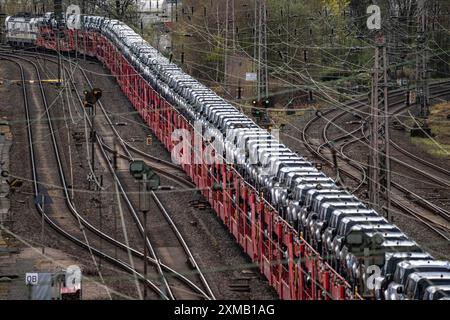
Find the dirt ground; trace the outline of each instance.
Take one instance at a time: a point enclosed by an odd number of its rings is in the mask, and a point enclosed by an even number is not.
[[[21,88],[15,84],[0,88],[0,116],[4,116],[10,121],[14,138],[11,152],[12,166],[11,171],[18,176],[23,178],[24,184],[12,197],[11,211],[12,221],[6,226],[14,235],[8,234],[8,247],[19,248],[19,254],[12,253],[7,256],[8,264],[5,269],[15,268],[18,275],[17,284],[22,284],[25,270],[46,270],[65,267],[70,264],[79,264],[89,279],[84,282],[86,291],[84,295],[84,299],[108,299],[109,297],[103,286],[97,287],[99,279],[89,254],[49,230],[45,237],[49,259],[38,254],[40,242],[40,219],[34,207],[33,190],[30,180],[31,174],[30,170],[25,127],[25,117],[21,100]],[[188,205],[196,196],[196,191],[192,190],[187,192],[165,193],[159,196],[171,213],[172,217],[185,238],[201,268],[205,273],[217,298],[224,299],[276,299],[277,295],[245,255],[210,209],[200,210]],[[144,141],[151,132],[142,122],[107,71],[95,62],[82,62],[82,67],[93,72],[94,85],[105,89],[103,102],[115,116],[117,122],[123,122],[127,124],[116,127],[127,141],[147,152],[168,161],[171,157],[153,136],[153,146],[147,146]],[[85,144],[77,148],[74,141],[67,141],[67,133],[59,129],[58,140],[63,147],[63,157],[66,167],[69,159],[68,144],[72,146],[72,158],[75,176],[71,183],[79,190],[88,190],[89,184],[86,180],[87,169]],[[128,297],[136,298],[136,289],[130,276],[103,261],[102,274],[114,298],[123,299]],[[99,212],[92,201],[100,197],[88,191],[75,193],[77,208],[86,219],[96,226],[100,224]],[[123,240],[123,235],[115,230],[115,202],[106,194],[100,196],[103,206],[102,227],[105,232],[111,235],[116,235],[119,240]],[[131,218],[127,217],[125,221],[131,244],[137,248],[142,247],[142,242]],[[19,75],[13,65],[1,63],[0,75],[5,78],[18,79]],[[246,277],[250,288],[248,292],[235,292],[231,285],[241,280]],[[71,125],[72,132],[82,131],[84,126],[77,118],[76,112],[72,109],[75,123]],[[14,297],[14,290],[10,289],[5,297],[27,299],[26,292]],[[56,109],[54,117],[61,116],[63,111],[69,112],[67,106]],[[78,76],[77,81],[80,88],[86,87],[82,79]],[[56,89],[47,89],[52,97],[56,96]],[[63,121],[56,121],[56,128],[63,128]],[[51,72],[53,64],[47,63],[46,68]],[[0,264],[0,274],[4,271]],[[13,288],[12,283],[8,283],[9,288]],[[105,183],[108,182],[105,172]]]

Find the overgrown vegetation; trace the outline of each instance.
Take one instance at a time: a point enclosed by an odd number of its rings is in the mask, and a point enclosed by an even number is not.
[[[369,32],[366,26],[367,6],[375,1],[369,0],[267,0],[267,42],[270,95],[284,96],[283,106],[297,98],[303,99],[306,91],[311,90],[326,98],[328,104],[369,93],[374,53],[374,34]],[[171,34],[173,60],[182,65],[188,73],[221,92],[228,92],[228,98],[235,98],[238,86],[242,88],[248,98],[256,84],[245,81],[245,72],[253,72],[258,68],[254,52],[260,47],[255,34],[255,0],[180,0]],[[416,62],[421,60],[426,51],[420,50],[418,42],[420,15],[416,0],[381,0],[375,2],[382,7],[384,32],[389,43],[388,55],[392,66],[389,71],[393,84],[398,78],[407,79],[412,86],[416,83]],[[430,59],[428,66],[431,78],[450,77],[450,65],[448,61],[450,46],[450,20],[447,13],[450,0],[425,0],[428,11],[428,42],[426,46]],[[64,0],[65,5],[73,3],[85,8],[85,12],[113,17],[124,21],[141,32],[141,18],[137,11],[136,0]],[[4,0],[8,13],[23,11],[52,11],[52,0]],[[144,30],[144,36],[153,43],[158,42],[162,28],[151,26]]]
[[[414,144],[422,146],[427,152],[434,156],[450,159],[450,103],[444,103],[433,106],[430,117],[428,123],[432,130],[433,138],[431,139],[412,138],[412,141]]]

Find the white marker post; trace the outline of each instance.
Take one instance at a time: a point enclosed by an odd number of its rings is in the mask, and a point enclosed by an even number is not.
[[[368,14],[372,15],[367,19],[367,26],[369,30],[381,30],[381,10],[379,6],[377,5],[370,5],[367,9],[367,14]]]

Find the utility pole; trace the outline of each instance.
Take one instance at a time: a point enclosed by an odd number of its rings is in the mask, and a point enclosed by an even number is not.
[[[254,0],[254,19],[253,38],[254,46],[253,61],[254,59],[253,66],[253,70],[257,75],[258,73],[258,31],[259,29],[257,24],[258,22],[258,4],[259,6],[258,0]],[[259,92],[259,84],[257,81],[256,85],[257,89],[258,101],[260,101]]]
[[[100,186],[101,187],[97,186],[98,196],[98,206],[99,220],[99,224],[100,230],[103,230],[103,223],[102,204],[102,198],[103,178],[103,174],[100,179]],[[99,270],[101,270],[102,266],[102,259],[100,255],[99,260]],[[100,240],[100,251],[104,250],[103,249],[103,242],[101,238]]]
[[[229,0],[226,0],[225,19],[225,29],[224,50],[224,86],[225,90],[227,90],[228,76],[228,46],[229,26],[229,7],[230,3]]]
[[[286,4],[286,13],[285,11],[286,17],[286,22],[287,20],[286,29],[287,30],[286,35],[287,39],[286,40],[286,57],[290,57],[291,55],[290,49],[291,41],[291,34],[290,29],[291,31],[290,22],[291,9],[290,4],[291,0],[288,0]],[[292,85],[289,91],[289,101],[293,102],[294,96],[295,89]],[[289,61],[288,60],[284,61],[289,65]]]
[[[6,14],[5,14],[2,1],[0,0],[0,43],[5,43],[5,24]]]
[[[379,104],[378,98],[379,76],[379,60],[380,56],[379,52],[380,50],[379,46],[376,46],[375,51],[375,58],[373,74],[371,97],[371,119],[370,123],[371,127],[370,131],[369,162],[369,199],[373,206],[377,207],[379,203],[378,177],[379,175],[379,156],[378,152],[379,138],[378,104]]]
[[[390,145],[389,106],[388,96],[389,96],[388,90],[389,86],[388,81],[388,66],[389,62],[387,54],[387,48],[385,45],[383,48],[383,58],[384,64],[383,68],[384,86],[384,98],[384,152],[385,152],[383,160],[384,166],[384,170],[382,173],[382,178],[386,202],[386,215],[388,219],[390,218],[391,208],[391,166]]]
[[[61,32],[63,25],[62,1],[63,0],[54,0],[54,11],[57,23],[56,29],[56,41],[57,45],[58,63],[58,82],[61,86],[61,59],[60,44]]]
[[[427,35],[428,27],[428,10],[424,0],[418,0],[418,14],[419,24],[417,56],[417,73],[416,77],[418,82],[418,87],[420,91],[419,95],[420,107],[420,118],[426,120],[429,116],[430,112],[429,107],[429,93],[428,70],[428,33]]]
[[[220,32],[220,22],[219,7],[220,3],[218,2],[216,2],[216,10],[217,28],[217,32],[218,46],[220,46]],[[217,61],[216,68],[216,82],[219,82],[220,78],[220,65],[219,61]]]
[[[256,9],[255,12],[255,26],[257,25],[255,36],[257,40],[257,57],[255,54],[255,60],[256,58],[258,68],[258,72],[257,91],[258,101],[268,98],[269,94],[268,81],[267,51],[267,21],[266,0],[255,0]]]
[[[178,0],[175,0],[175,21],[178,22]]]
[[[389,64],[387,54],[386,38],[383,33],[379,32],[376,36],[375,59],[373,74],[371,104],[371,120],[369,160],[369,199],[375,209],[381,211],[383,207],[381,197],[383,194],[386,201],[387,216],[389,217],[391,204],[391,186],[390,153],[389,114],[388,107],[389,107],[388,98],[388,68]]]
[[[229,48],[230,18],[230,11],[231,13],[231,17],[232,39],[232,51],[234,54],[236,47],[236,34],[235,11],[235,0],[226,0],[225,5],[226,6],[225,11],[225,36],[224,43],[225,41],[224,48],[224,84],[225,90],[227,90],[229,81],[228,82],[229,70]]]
[[[118,153],[117,140],[115,135],[113,138],[113,169],[116,174],[118,170]],[[114,217],[114,238],[117,239],[117,215],[115,210],[115,206],[111,206],[111,210]],[[115,246],[115,257],[117,260],[117,246]],[[117,183],[116,180],[115,183]]]
[[[45,254],[45,217],[45,203],[46,199],[45,195],[41,195],[42,207],[41,226],[41,243],[42,247],[41,250],[42,254]]]
[[[236,25],[236,17],[235,4],[235,0],[232,0],[232,23],[233,33],[232,31],[233,37],[233,45],[232,50],[233,48],[233,54],[235,54],[237,48],[236,41],[237,32]]]
[[[148,187],[147,180],[147,175],[145,172],[142,183],[141,200],[141,210],[143,214],[144,234],[144,275],[145,279],[147,279],[148,269],[148,252],[147,248],[148,232],[148,228],[147,217],[149,210],[148,196],[149,196],[147,191]],[[144,300],[147,300],[147,286],[145,283],[144,288]]]
[[[90,109],[91,123],[91,130],[90,134],[91,142],[91,165],[93,173],[94,175],[95,173],[95,144],[96,140],[95,121],[95,112],[96,114],[95,105],[94,103]]]

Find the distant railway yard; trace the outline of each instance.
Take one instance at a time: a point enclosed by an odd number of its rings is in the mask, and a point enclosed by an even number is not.
[[[86,62],[81,65],[79,70],[67,63],[67,91],[62,93],[53,85],[46,86],[41,93],[38,85],[27,87],[28,112],[36,115],[27,121],[25,108],[21,109],[20,100],[14,108],[10,102],[20,95],[23,87],[19,85],[11,86],[2,100],[2,117],[17,121],[9,121],[14,142],[11,151],[11,173],[11,177],[23,181],[23,186],[15,190],[6,224],[13,226],[13,230],[21,230],[28,241],[22,243],[11,234],[3,233],[11,247],[30,245],[39,247],[42,241],[40,215],[29,215],[29,210],[34,207],[33,188],[30,168],[24,166],[30,158],[27,141],[27,128],[35,131],[33,140],[36,175],[43,178],[36,183],[46,187],[53,203],[51,212],[45,213],[47,222],[43,246],[64,252],[70,252],[67,261],[76,261],[92,274],[93,282],[99,286],[99,297],[105,299],[111,294],[119,298],[138,298],[135,280],[142,280],[144,242],[139,235],[142,231],[140,212],[133,211],[138,207],[138,184],[128,174],[128,161],[139,155],[160,172],[163,185],[170,186],[173,190],[161,191],[152,205],[148,223],[154,231],[150,231],[148,245],[155,256],[149,255],[149,277],[159,283],[149,297],[160,298],[160,278],[155,266],[156,259],[161,259],[161,274],[171,274],[167,281],[174,297],[188,299],[210,299],[216,296],[229,299],[245,299],[254,296],[252,291],[263,300],[277,297],[265,285],[219,223],[210,212],[211,208],[196,195],[196,190],[184,173],[170,162],[170,154],[165,151],[133,112],[125,97],[118,91],[113,89],[115,85],[108,77],[92,83],[112,88],[105,96],[103,104],[108,106],[108,111],[104,113],[102,119],[97,118],[98,128],[97,134],[102,140],[103,150],[95,150],[97,156],[94,169],[102,179],[103,190],[95,191],[98,187],[95,182],[87,179],[91,171],[88,139],[89,131],[82,115],[82,91],[89,85],[91,73],[105,72],[98,63]],[[3,50],[0,58],[8,63],[2,65],[2,71],[21,79],[20,66],[24,65],[24,81],[35,78],[38,72],[47,78],[56,78],[57,66],[55,58],[47,55],[39,56],[14,52]],[[45,95],[54,130],[49,132],[45,109],[36,110]],[[116,139],[117,164],[116,177],[108,171],[108,165],[114,154],[114,139]],[[124,190],[118,200],[113,179],[118,179]],[[174,231],[163,213],[168,214],[182,231]],[[54,107],[58,93],[63,95],[64,104]],[[49,157],[57,147],[61,173],[52,169],[60,167],[56,156]],[[103,262],[92,260],[90,253],[96,251]],[[76,236],[79,248],[74,253],[72,241]],[[127,267],[130,256],[134,262],[134,268]],[[183,248],[185,234],[189,236],[187,240],[188,246]],[[146,145],[149,135],[154,142],[150,145]],[[120,207],[123,211],[120,216],[114,209]],[[36,264],[44,258],[36,257]],[[102,286],[112,287],[110,292]],[[52,146],[53,134],[56,144]],[[190,252],[195,248],[195,256]]]
[[[5,16],[0,2],[0,168],[0,300],[298,300],[450,300],[450,72],[448,54],[437,43],[445,29],[437,13],[422,1],[390,7],[378,4],[363,8],[351,2],[334,6],[325,1],[322,25],[297,30],[295,10],[316,17],[310,4],[259,0],[244,8],[250,29],[236,27],[241,16],[238,0],[219,4],[187,1],[163,2],[168,21],[153,22],[157,45],[149,41],[142,21],[139,27],[125,13],[119,18],[120,7],[107,18],[103,6],[91,3],[94,14],[88,16],[86,7],[54,1],[51,12],[23,13],[6,6],[11,15]],[[347,20],[359,14],[366,21],[360,34],[343,36]],[[189,47],[197,40],[209,45],[217,39],[219,46],[208,51],[205,66],[197,62],[203,49]],[[167,30],[172,44],[160,49],[161,30]],[[317,32],[328,32],[331,41],[323,46],[315,37]],[[255,307],[237,310],[258,315],[269,311]],[[391,21],[385,21],[385,10],[399,14]],[[282,23],[278,30],[272,29],[279,11]],[[175,311],[175,315],[187,314],[196,308]],[[212,10],[218,23],[208,23]],[[223,11],[227,15],[221,23],[219,14]],[[244,33],[252,33],[249,43]],[[196,10],[201,3],[203,16]],[[217,38],[211,26],[219,29]]]

